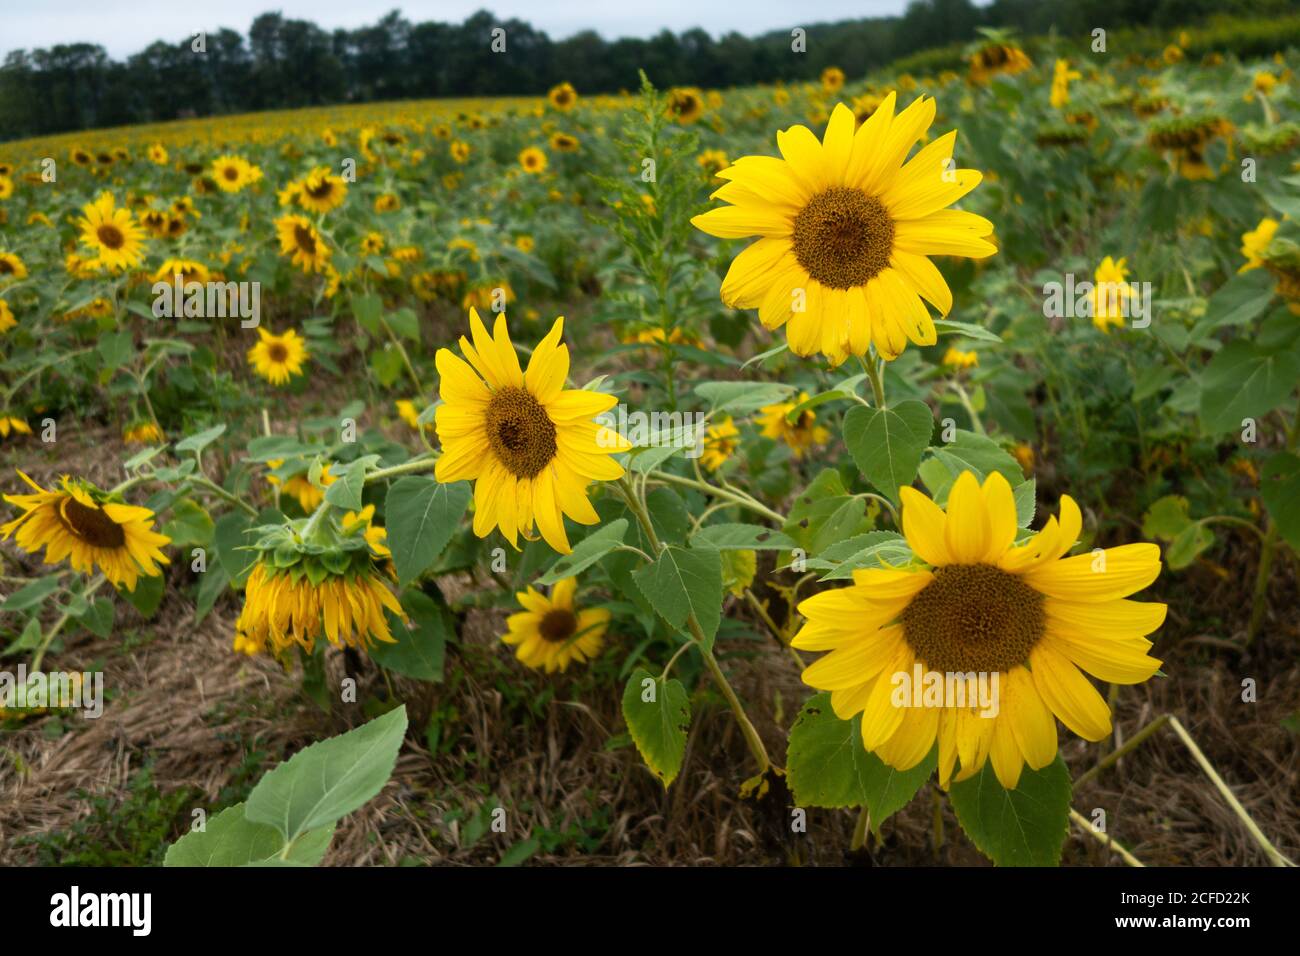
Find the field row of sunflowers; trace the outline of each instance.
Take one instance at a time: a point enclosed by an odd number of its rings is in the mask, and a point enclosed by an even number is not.
[[[67,651],[181,599],[198,620],[229,613],[231,653],[272,659],[326,711],[382,716],[275,769],[246,800],[172,846],[171,862],[321,861],[337,822],[382,788],[404,739],[413,687],[439,683],[457,663],[467,614],[487,615],[517,672],[572,700],[617,697],[631,747],[665,788],[682,772],[693,717],[712,707],[729,711],[751,768],[740,796],[795,818],[812,806],[857,813],[853,850],[863,848],[928,783],[978,849],[999,864],[1056,864],[1072,824],[1133,864],[1134,850],[1095,828],[1072,803],[1071,767],[1109,773],[1134,746],[1183,746],[1111,717],[1136,684],[1175,679],[1186,663],[1163,652],[1163,633],[1212,632],[1237,655],[1293,645],[1300,492],[1300,132],[1293,58],[1188,57],[1176,40],[1155,60],[1112,51],[1035,63],[1011,38],[993,37],[972,52],[966,73],[850,77],[830,68],[817,84],[709,92],[687,88],[591,97],[564,83],[543,100],[408,102],[199,120],[0,145],[0,425],[9,471],[1,622],[6,661],[50,671]],[[755,663],[800,674],[807,696],[782,725],[758,716],[736,672]],[[287,792],[351,774],[365,784],[298,817]],[[1273,864],[1288,862],[1211,769],[1248,842]],[[1197,607],[1201,575],[1236,581],[1229,611]],[[384,679],[361,696],[328,665],[339,655]],[[89,475],[78,451],[106,438],[112,466]],[[1189,716],[1158,715],[1199,755]],[[9,701],[1,714],[22,729],[38,715]]]

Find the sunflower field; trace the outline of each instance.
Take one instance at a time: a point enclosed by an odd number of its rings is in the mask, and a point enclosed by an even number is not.
[[[960,67],[714,91],[671,87],[592,96],[576,75],[543,98],[404,101],[186,120],[0,144],[0,537],[0,863],[117,865],[360,864],[1291,865],[1300,849],[1300,614],[1300,82],[1296,49],[1249,56],[1174,34],[1153,50],[1128,50],[1101,34],[1028,44],[991,32],[962,52]]]

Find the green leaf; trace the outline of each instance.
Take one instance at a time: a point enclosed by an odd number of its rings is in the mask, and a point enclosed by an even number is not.
[[[128,331],[121,331],[102,335],[97,345],[97,351],[103,363],[104,368],[108,370],[114,370],[128,363],[134,355],[134,343],[132,333]]]
[[[389,314],[386,319],[389,325],[398,336],[417,342],[420,340],[419,325],[419,319],[415,312],[408,307],[403,307]]]
[[[829,551],[815,559],[808,559],[807,566],[813,570],[828,569],[828,573],[822,576],[821,580],[838,580],[851,578],[854,570],[875,567],[897,567],[908,564],[913,559],[913,552],[903,536],[895,532],[873,531],[863,535],[856,536],[851,540],[860,546],[845,558],[828,560],[827,555],[837,554]]]
[[[396,642],[392,644],[378,642],[371,648],[370,656],[384,668],[416,679],[437,683],[443,681],[444,671],[445,646],[449,636],[455,632],[454,622],[448,609],[419,590],[408,590],[401,595],[400,602],[414,627],[410,628],[400,624],[392,629]]]
[[[954,334],[964,336],[973,340],[1002,343],[1001,337],[989,330],[979,325],[952,320],[938,319],[933,322],[938,335]]]
[[[1036,510],[1036,479],[1029,479],[1013,486],[1013,496],[1017,513],[1017,527],[1022,528],[1029,528],[1033,521]]]
[[[937,759],[934,749],[918,766],[906,771],[896,771],[864,748],[860,732],[860,717],[842,721],[833,712],[828,691],[808,699],[790,733],[787,755],[787,779],[797,805],[832,808],[868,806],[872,829],[878,832],[884,821],[908,803],[936,769]]]
[[[697,395],[709,402],[714,412],[729,410],[734,412],[751,411],[783,402],[796,390],[792,386],[769,382],[707,382],[696,386],[694,390]]]
[[[14,612],[25,610],[42,602],[59,587],[60,577],[57,573],[33,580],[8,596],[0,605],[0,611]]]
[[[190,498],[181,498],[172,505],[169,520],[163,525],[162,533],[171,538],[171,546],[179,551],[186,551],[192,547],[206,547],[213,541],[215,528],[213,520],[205,508]]]
[[[1195,522],[1190,524],[1177,535],[1165,551],[1165,557],[1171,570],[1180,570],[1192,564],[1197,556],[1213,544],[1214,536],[1207,526],[1201,522]]]
[[[360,511],[364,505],[362,494],[367,470],[378,460],[378,456],[371,455],[351,462],[337,475],[337,479],[325,489],[324,500],[333,506],[348,511]]]
[[[643,668],[637,668],[628,680],[622,699],[622,712],[633,740],[645,763],[667,788],[679,773],[683,761],[690,718],[689,700],[683,685],[675,679],[660,681]]]
[[[1024,766],[1016,790],[1008,791],[999,784],[990,759],[975,777],[951,785],[950,799],[961,827],[980,850],[1000,866],[1058,866],[1068,827],[1072,788],[1067,768],[1059,754],[1053,762],[1038,772]]]
[[[1235,276],[1226,282],[1212,295],[1206,306],[1205,321],[1210,323],[1209,328],[1244,324],[1251,321],[1267,307],[1274,297],[1274,279],[1265,269],[1259,269]]]
[[[246,816],[251,822],[273,825],[290,843],[306,832],[331,824],[362,806],[378,794],[391,775],[407,726],[406,709],[404,705],[349,732],[309,746],[266,774],[253,789],[246,804]]]
[[[163,865],[167,867],[231,867],[262,863],[278,858],[286,845],[283,835],[273,826],[248,820],[245,814],[245,804],[239,803],[222,811],[208,821],[205,830],[188,832],[168,848]],[[294,842],[286,856],[287,862],[311,866],[319,864],[333,838],[334,824],[304,834]]]
[[[96,598],[79,617],[80,623],[88,630],[102,638],[108,637],[111,633],[114,622],[114,606],[111,600],[104,598]]]
[[[538,584],[551,585],[564,578],[576,576],[623,543],[628,525],[627,519],[619,518],[590,534],[575,546],[569,555],[561,556],[543,576],[538,579]]]
[[[223,434],[226,430],[227,425],[221,424],[187,437],[176,443],[174,451],[179,452],[193,451],[197,454]]]
[[[1191,523],[1189,512],[1189,502],[1184,496],[1168,495],[1159,499],[1150,506],[1143,516],[1142,529],[1144,537],[1172,541]]]
[[[233,511],[219,517],[215,523],[213,539],[218,563],[223,567],[234,587],[242,587],[256,559],[253,553],[242,549],[250,543],[245,533],[251,524],[249,517],[242,511]]]
[[[1300,457],[1288,452],[1282,452],[1273,455],[1265,462],[1260,472],[1260,496],[1279,532],[1291,547],[1300,553]]]
[[[647,600],[674,629],[682,631],[690,614],[694,613],[709,647],[719,626],[722,596],[722,578],[720,552],[710,547],[688,549],[669,545],[651,565],[641,567],[633,573],[633,579]]]
[[[352,294],[351,301],[353,312],[358,322],[362,328],[372,335],[379,336],[382,332],[380,321],[383,311],[382,299],[378,294],[369,293],[367,294]]]
[[[692,537],[692,542],[701,542],[719,550],[788,550],[796,546],[796,542],[783,532],[758,525],[742,523],[720,523],[701,528]]]
[[[1020,465],[1010,454],[990,438],[962,429],[957,429],[953,442],[930,448],[932,455],[948,469],[949,479],[938,488],[930,484],[930,479],[935,476],[931,472],[922,470],[936,503],[943,504],[953,481],[965,470],[970,470],[981,483],[990,473],[997,471],[1005,477],[1014,489],[1025,481]]]
[[[844,440],[858,467],[869,482],[892,501],[897,502],[900,488],[911,484],[915,478],[922,454],[929,442],[933,428],[933,416],[928,406],[923,402],[908,400],[885,409],[856,406],[847,413],[844,420]]]
[[[165,594],[165,582],[163,574],[152,576],[141,575],[137,580],[135,591],[128,591],[124,588],[119,588],[118,593],[126,600],[146,619],[151,618],[157,611]]]
[[[401,583],[408,583],[432,566],[448,543],[471,499],[471,488],[466,481],[444,484],[423,476],[405,476],[394,483],[389,490],[385,502],[385,523],[388,546],[392,552],[394,565]]]
[[[1214,435],[1242,428],[1245,418],[1258,419],[1285,401],[1291,394],[1300,378],[1300,357],[1295,350],[1281,351],[1263,349],[1248,341],[1237,340],[1228,344],[1213,357],[1202,373],[1200,413],[1202,425],[1208,435]]]

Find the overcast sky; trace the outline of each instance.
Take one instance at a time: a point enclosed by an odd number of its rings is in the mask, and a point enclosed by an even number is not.
[[[678,32],[698,26],[715,35],[733,30],[749,35],[803,24],[900,13],[908,0],[754,0],[713,5],[699,0],[421,0],[369,3],[351,0],[225,0],[212,4],[171,0],[0,0],[0,55],[16,48],[31,48],[78,41],[100,43],[116,60],[141,50],[156,39],[177,40],[201,30],[229,27],[245,35],[252,20],[261,13],[277,9],[289,18],[308,19],[327,29],[371,24],[395,6],[411,21],[460,22],[478,9],[487,8],[499,17],[523,19],[557,39],[593,28],[607,38],[651,35],[665,28]]]

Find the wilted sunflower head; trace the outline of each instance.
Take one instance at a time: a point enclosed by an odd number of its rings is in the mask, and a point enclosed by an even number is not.
[[[338,520],[332,511],[249,530],[257,540],[247,548],[251,570],[245,584],[245,603],[236,625],[234,650],[251,655],[269,650],[280,657],[296,645],[310,655],[321,635],[337,646],[345,645],[366,650],[376,642],[395,643],[386,612],[405,620],[401,605],[385,583],[382,564],[388,549],[376,550],[369,514],[351,515]]]
[[[157,563],[169,563],[160,548],[172,539],[154,531],[154,513],[146,508],[128,505],[119,496],[102,491],[87,481],[64,476],[56,489],[45,490],[20,470],[20,478],[35,490],[34,494],[3,495],[5,501],[23,509],[23,514],[0,527],[0,533],[6,538],[13,537],[19,547],[30,553],[45,549],[45,563],[55,564],[67,558],[74,570],[87,574],[97,567],[114,586],[134,592],[139,576],[157,576],[162,573]]]

